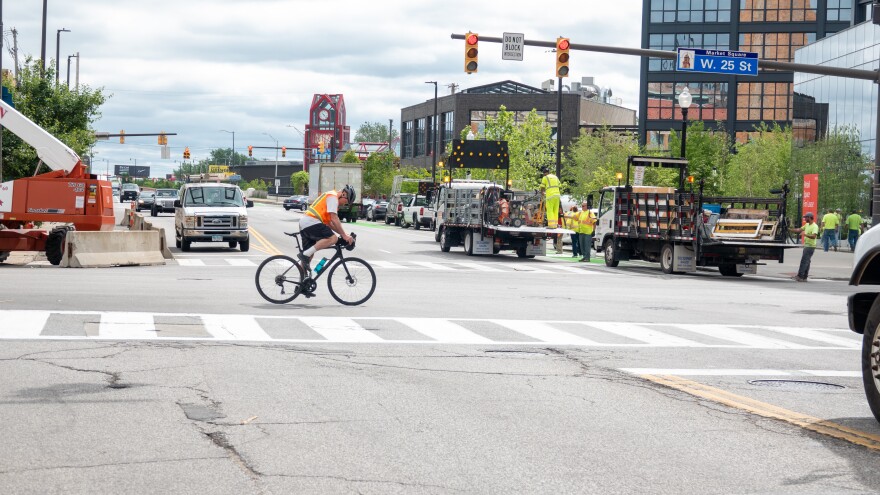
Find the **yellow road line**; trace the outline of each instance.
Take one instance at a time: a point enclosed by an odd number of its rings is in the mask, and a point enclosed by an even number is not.
[[[261,245],[257,247],[257,250],[263,251],[267,254],[272,255],[277,255],[284,254],[270,242],[260,233],[251,226],[249,229],[252,236],[256,238]]]
[[[847,441],[880,452],[880,435],[873,434],[857,430],[835,423],[792,411],[696,382],[674,376],[646,375],[639,376],[655,383],[687,393],[691,395],[709,400],[765,417],[780,420],[811,431]]]

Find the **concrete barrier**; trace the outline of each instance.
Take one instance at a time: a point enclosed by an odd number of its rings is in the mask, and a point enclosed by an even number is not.
[[[151,222],[143,219],[141,223],[142,229],[147,231],[152,230],[159,232],[160,242],[160,250],[162,254],[165,259],[173,259],[173,255],[168,247],[167,240],[165,233],[165,229],[153,226]]]
[[[65,241],[66,247],[61,263],[61,267],[98,267],[148,265],[165,265],[165,259],[161,248],[164,235],[157,230],[146,230],[129,232],[121,231],[72,231],[67,233]]]

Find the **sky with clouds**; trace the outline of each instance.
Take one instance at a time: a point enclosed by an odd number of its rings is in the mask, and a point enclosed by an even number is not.
[[[94,130],[113,133],[177,132],[169,138],[171,160],[162,160],[156,137],[129,137],[123,145],[116,139],[101,141],[94,148],[94,170],[100,173],[107,165],[150,165],[152,176],[163,176],[178,166],[184,146],[189,146],[194,160],[205,159],[212,149],[231,147],[234,130],[236,151],[245,154],[248,146],[274,146],[274,137],[281,146],[301,147],[312,96],[317,93],[343,93],[353,135],[362,122],[393,122],[399,132],[400,109],[433,98],[433,86],[424,81],[438,81],[441,96],[448,93],[447,85],[455,83],[461,89],[509,79],[537,87],[554,76],[554,56],[544,48],[525,47],[524,61],[503,61],[499,43],[480,43],[480,72],[470,75],[463,73],[463,41],[450,39],[452,33],[476,32],[484,36],[500,36],[505,32],[523,32],[527,40],[553,41],[558,35],[571,38],[572,43],[640,47],[641,0],[564,2],[555,5],[534,1],[437,1],[185,0],[75,0],[47,0],[46,59],[55,60],[58,29],[71,30],[61,33],[60,72],[62,84],[66,79],[68,55],[80,54],[80,84],[102,89],[107,97]],[[611,88],[624,107],[638,108],[639,58],[572,51],[571,80],[591,75],[599,86]],[[2,1],[4,40],[2,66],[11,68],[12,29],[16,30],[20,62],[26,56],[41,57],[43,0]],[[255,150],[254,159],[275,159],[275,151]],[[76,59],[71,59],[71,86],[75,81]],[[302,158],[297,152],[288,152],[288,158]]]

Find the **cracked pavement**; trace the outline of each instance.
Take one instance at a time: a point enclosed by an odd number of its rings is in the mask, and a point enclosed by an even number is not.
[[[6,341],[0,353],[0,414],[5,448],[0,449],[0,484],[11,493],[353,493],[494,493],[498,492],[729,493],[732,485],[741,493],[804,493],[805,486],[817,493],[859,493],[880,482],[874,452],[684,394],[616,370],[622,358],[619,351],[529,347],[483,349],[478,346],[296,346],[273,344],[189,344],[185,342],[41,342],[37,351],[33,343]]]

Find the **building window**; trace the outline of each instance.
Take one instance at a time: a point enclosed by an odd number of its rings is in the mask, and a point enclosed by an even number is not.
[[[739,36],[739,50],[750,52],[757,52],[760,59],[790,62],[794,60],[794,51],[815,41],[816,37],[816,33],[741,33]]]
[[[692,22],[694,23],[730,22],[731,0],[651,0],[651,13],[650,22],[655,23]]]
[[[426,154],[425,145],[425,118],[422,118],[414,121],[413,135],[414,147],[414,156],[422,156]]]
[[[737,88],[737,120],[766,121],[790,121],[792,100],[791,83],[738,83]]]
[[[683,82],[652,82],[648,84],[647,120],[681,120],[682,116],[677,98],[686,85],[693,98],[688,115],[689,119],[711,121],[727,121],[728,84],[717,82],[689,83]]]
[[[402,147],[401,158],[409,158],[413,157],[413,143],[412,122],[404,122],[402,128],[403,133],[402,140]]]
[[[470,113],[470,124],[477,124],[477,134],[482,135],[485,130],[486,123],[489,118],[497,118],[499,112],[494,110],[472,110]],[[551,127],[555,128],[557,121],[557,111],[536,111],[536,114],[544,119]],[[508,110],[508,112],[513,114],[514,122],[515,125],[525,122],[528,116],[532,112],[528,111],[518,111]]]
[[[815,2],[810,0],[740,0],[740,22],[786,22],[817,21]]]
[[[447,112],[442,114],[441,119],[441,124],[443,128],[442,143],[442,150],[446,150],[447,146],[451,143],[454,138],[454,128],[453,130],[454,123],[453,112]]]
[[[651,34],[649,37],[649,48],[658,50],[673,51],[680,47],[690,47],[704,49],[730,50],[730,37],[729,33],[707,33],[703,34],[695,33],[687,34],[683,33],[675,34]],[[667,59],[649,58],[648,71],[674,71],[676,61]]]
[[[826,19],[829,21],[850,21],[852,13],[852,0],[827,0],[827,15]]]
[[[432,156],[435,145],[437,138],[438,137],[434,134],[436,127],[434,123],[434,115],[426,117],[427,124],[426,131],[426,156]]]

